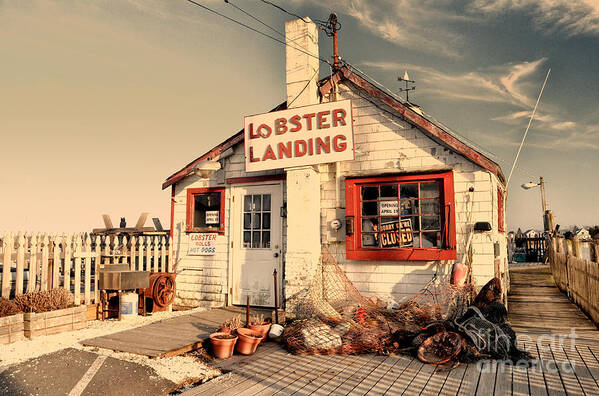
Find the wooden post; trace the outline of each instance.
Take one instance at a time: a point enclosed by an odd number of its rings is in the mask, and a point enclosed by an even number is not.
[[[29,249],[30,253],[29,257],[28,274],[29,274],[27,284],[27,292],[32,292],[36,290],[37,278],[37,269],[38,265],[37,258],[37,235],[32,233],[29,239],[30,246]]]
[[[158,260],[160,255],[159,248],[159,240],[160,236],[155,236],[157,237],[152,237],[153,241],[153,247],[152,251],[153,259],[153,272],[160,272],[160,269]]]
[[[20,231],[17,238],[17,253],[16,274],[15,295],[19,295],[23,294],[24,267],[25,255],[25,237]]]
[[[47,290],[48,284],[48,269],[49,249],[49,245],[48,247],[49,241],[48,237],[45,233],[41,241],[42,245],[41,254],[41,285],[40,290]]]
[[[277,272],[276,267],[273,272],[274,282],[274,295],[275,315],[275,323],[279,325],[278,306],[278,289],[277,285],[278,281],[277,276]]]
[[[146,270],[148,271],[152,271],[151,262],[151,245],[152,239],[150,236],[146,236],[145,238],[146,242]]]
[[[61,246],[60,246],[62,239],[59,234],[55,234],[52,239],[52,244],[51,242],[53,259],[52,272],[52,288],[60,288],[59,281],[59,273],[61,265]]]
[[[168,272],[166,262],[166,238],[165,236],[161,236],[159,237],[160,247],[160,254],[161,254],[160,258],[160,262],[161,266],[160,271],[164,272]]]
[[[4,298],[9,299],[10,297],[12,278],[11,267],[12,269],[12,252],[14,245],[14,237],[12,233],[5,233],[2,240],[4,256],[3,257],[2,284],[2,292],[1,296]]]
[[[592,246],[592,250],[594,253],[594,258],[592,261],[599,263],[599,243],[593,243]]]
[[[144,246],[145,237],[143,236],[139,236],[138,241],[138,266],[137,270],[139,271],[143,271],[145,270],[144,263],[144,256],[143,251],[144,249],[143,244]]]
[[[93,239],[93,243],[95,247],[94,271],[95,276],[94,277],[94,303],[98,304],[98,303],[101,298],[98,288],[99,276],[100,267],[101,259],[101,252],[102,254],[100,243],[101,245],[101,238],[94,235]]]
[[[74,302],[76,306],[81,304],[81,255],[82,251],[81,240],[81,235],[75,235],[74,246],[75,257],[74,262]]]
[[[88,234],[85,238],[84,245],[83,243],[84,249],[83,249],[86,254],[84,261],[84,300],[86,305],[89,305],[91,302],[91,258],[92,260],[91,253],[92,255],[91,246],[91,240]]]
[[[582,259],[582,249],[580,240],[579,240],[575,238],[572,241],[573,248],[573,252],[576,258]]]
[[[133,235],[130,239],[130,269],[131,271],[135,271],[137,270],[136,263],[137,256],[136,255],[136,246],[137,238]]]
[[[63,275],[64,283],[63,288],[69,291],[71,290],[70,275],[72,255],[72,241],[73,237],[69,234],[65,234],[63,238],[64,263],[63,268],[64,273]]]
[[[250,297],[248,294],[246,297],[246,328],[249,328],[250,320]]]

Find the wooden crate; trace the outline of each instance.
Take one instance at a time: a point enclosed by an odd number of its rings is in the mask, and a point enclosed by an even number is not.
[[[5,317],[0,319],[0,344],[7,344],[21,340],[25,338],[24,333],[24,314],[18,314]]]
[[[75,307],[55,311],[40,313],[24,313],[24,333],[26,338],[33,338],[44,335],[48,335],[81,329],[87,327],[87,320],[86,315],[87,305],[83,305]]]

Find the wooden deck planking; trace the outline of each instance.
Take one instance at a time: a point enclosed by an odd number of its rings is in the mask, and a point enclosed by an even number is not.
[[[447,376],[443,385],[440,390],[439,394],[447,395],[449,396],[453,395],[453,396],[457,395],[465,373],[466,372],[467,364],[461,364],[449,372],[448,376]]]
[[[321,375],[313,381],[312,381],[307,384],[302,388],[296,391],[294,394],[301,395],[310,395],[330,380],[339,373],[346,367],[347,363],[353,359],[353,356],[346,355],[346,356],[340,355],[335,357],[332,363],[328,369]]]
[[[392,387],[394,383],[407,369],[411,364],[416,364],[417,362],[413,359],[404,356],[400,356],[395,363],[384,376],[379,379],[374,386],[370,388],[368,392],[365,393],[368,395],[379,395],[384,393],[388,391]]]
[[[467,365],[465,373],[463,377],[458,391],[458,395],[474,395],[476,391],[480,374],[479,370],[477,368],[476,363],[471,363]]]

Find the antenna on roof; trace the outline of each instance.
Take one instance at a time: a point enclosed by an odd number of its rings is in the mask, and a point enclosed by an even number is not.
[[[398,77],[398,81],[401,82],[405,82],[405,88],[400,88],[399,90],[400,94],[402,92],[406,92],[406,102],[409,102],[409,91],[414,90],[417,88],[415,86],[409,87],[409,83],[414,84],[415,82],[414,80],[410,80],[407,70],[406,70],[403,77]]]

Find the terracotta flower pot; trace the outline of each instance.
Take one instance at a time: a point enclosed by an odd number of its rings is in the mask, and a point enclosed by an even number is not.
[[[261,342],[265,340],[271,327],[271,323],[263,323],[259,325],[251,324],[249,326],[250,329],[255,331],[259,333],[261,337]]]
[[[227,333],[220,332],[210,334],[210,337],[212,344],[214,356],[220,359],[226,359],[232,356],[236,342],[237,342],[238,338]]]
[[[237,352],[244,355],[249,355],[253,354],[256,350],[261,340],[261,335],[257,332],[253,330],[245,328],[237,328],[238,337],[238,341],[236,347]]]

